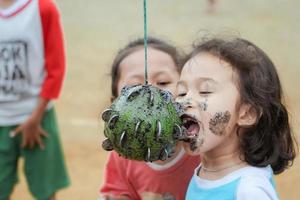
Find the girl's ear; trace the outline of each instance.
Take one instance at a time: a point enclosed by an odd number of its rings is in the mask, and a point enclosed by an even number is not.
[[[239,113],[239,114],[237,122],[239,126],[244,127],[248,127],[252,126],[257,122],[259,117],[260,117],[260,113],[256,113],[258,112],[254,109],[254,107],[249,104],[243,104],[240,106]]]

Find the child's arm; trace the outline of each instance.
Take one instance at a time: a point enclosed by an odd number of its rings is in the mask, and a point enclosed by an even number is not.
[[[50,0],[39,1],[39,7],[41,19],[43,35],[44,47],[44,64],[46,75],[44,82],[41,89],[39,101],[35,109],[27,121],[20,125],[17,129],[12,132],[12,137],[22,132],[23,136],[22,147],[26,147],[33,148],[37,143],[42,150],[44,146],[40,136],[47,136],[47,133],[42,129],[41,125],[41,121],[44,113],[47,107],[48,102],[52,99],[58,98],[61,89],[64,76],[65,72],[65,56],[62,27],[61,25],[59,12],[55,4]]]
[[[55,4],[50,0],[39,1],[40,12],[42,23],[44,43],[45,65],[46,75],[45,80],[43,84],[40,96],[46,99],[53,99],[58,98],[62,85],[65,73],[65,50],[64,46],[63,33],[60,19],[60,15],[58,10]]]
[[[101,198],[108,199],[116,200],[120,198],[126,200],[134,199],[133,196],[134,196],[130,191],[130,186],[128,182],[128,177],[126,177],[126,167],[127,165],[125,159],[119,157],[117,153],[113,151],[112,151],[109,156],[108,161],[105,167],[104,173],[104,182],[101,188],[100,189],[100,194]]]

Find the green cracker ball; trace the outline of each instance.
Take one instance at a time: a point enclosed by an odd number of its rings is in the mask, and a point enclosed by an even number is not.
[[[182,130],[181,128],[182,122],[180,118],[182,111],[179,104],[175,103],[172,97],[171,93],[159,89],[150,85],[137,85],[139,86],[125,87],[122,89],[121,94],[112,104],[111,106],[102,113],[102,119],[105,121],[104,134],[107,139],[103,140],[102,147],[108,151],[115,150],[122,156],[128,159],[130,159],[150,162],[158,160],[165,160],[173,154],[176,145],[176,141],[182,137]]]

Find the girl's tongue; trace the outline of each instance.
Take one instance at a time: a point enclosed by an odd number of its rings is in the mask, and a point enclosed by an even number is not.
[[[194,137],[197,136],[200,130],[200,129],[197,119],[189,115],[186,114],[182,116],[183,124],[184,127],[186,131],[185,130],[185,135],[190,138],[190,137]]]
[[[187,130],[187,135],[190,136],[194,136],[198,135],[199,129],[200,129],[198,124],[196,123],[194,123],[190,125],[189,126]]]

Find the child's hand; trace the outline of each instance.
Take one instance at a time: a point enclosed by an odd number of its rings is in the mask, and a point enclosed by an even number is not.
[[[38,104],[36,108],[31,115],[28,120],[27,120],[13,131],[10,134],[11,137],[14,137],[19,134],[23,134],[21,147],[24,148],[29,147],[27,148],[33,149],[36,144],[39,145],[40,149],[44,149],[44,144],[41,136],[46,137],[48,137],[48,133],[43,130],[41,126],[41,122],[49,100],[42,98],[40,98]]]
[[[40,121],[34,118],[29,118],[26,122],[17,127],[14,131],[11,132],[11,137],[14,137],[19,134],[23,134],[22,143],[21,147],[24,148],[28,147],[29,148],[31,149],[35,147],[36,143],[40,148],[40,149],[44,149],[44,144],[42,140],[42,137],[48,137],[48,133],[43,130],[40,124]]]

